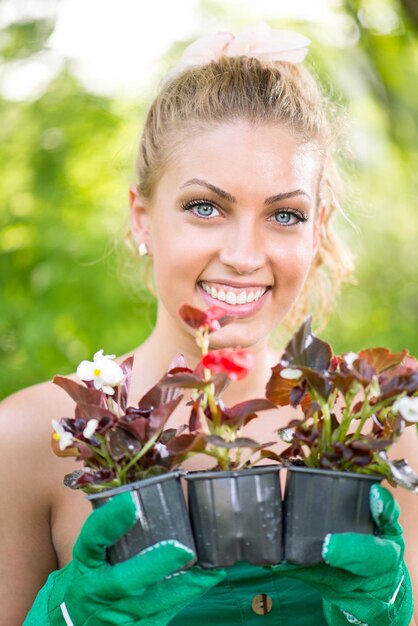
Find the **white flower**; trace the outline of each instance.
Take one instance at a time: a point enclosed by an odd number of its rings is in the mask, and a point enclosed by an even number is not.
[[[343,357],[346,364],[349,369],[351,369],[355,360],[356,360],[360,357],[359,356],[357,353],[353,352],[347,352]]]
[[[155,443],[155,445],[156,451],[158,451],[161,457],[162,458],[166,458],[171,455],[170,454],[167,448],[167,446],[159,442]]]
[[[77,374],[80,379],[84,381],[92,381],[96,389],[102,389],[106,394],[113,395],[114,391],[113,387],[118,385],[124,380],[124,375],[122,370],[118,364],[113,361],[116,355],[103,355],[104,350],[102,349],[94,354],[93,362],[85,360],[80,363],[77,369]]]
[[[98,426],[99,421],[98,420],[93,418],[89,420],[86,426],[83,431],[83,435],[86,439],[90,439],[92,437],[96,430]]]
[[[406,396],[395,401],[392,407],[392,411],[395,413],[399,412],[405,421],[414,423],[418,423],[418,397],[411,398]]]
[[[58,421],[52,419],[52,426],[54,430],[53,437],[59,444],[59,449],[62,451],[73,444],[74,439],[72,434],[63,428]]]
[[[288,380],[295,380],[299,379],[302,375],[303,373],[300,369],[294,368],[285,368],[280,372],[280,376],[285,379]]]

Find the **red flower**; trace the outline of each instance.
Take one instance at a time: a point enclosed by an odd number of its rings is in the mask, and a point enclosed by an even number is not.
[[[245,349],[237,348],[224,348],[226,349],[213,350],[203,357],[202,362],[203,366],[211,370],[212,373],[226,373],[231,380],[239,380],[243,379],[254,364],[254,355]]]

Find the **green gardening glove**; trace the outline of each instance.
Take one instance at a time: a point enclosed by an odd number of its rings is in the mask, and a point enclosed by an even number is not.
[[[404,551],[404,544],[401,527],[398,522],[399,506],[389,492],[377,483],[370,488],[370,505],[373,518],[381,533],[377,536],[352,533],[328,534],[324,541],[322,553],[325,563],[309,567],[296,566],[291,564],[274,566],[275,571],[282,573],[287,577],[298,579],[319,591],[323,599],[323,608],[325,619],[330,626],[346,626],[351,623],[360,626],[409,626],[413,611],[413,605],[411,581],[403,559]]]
[[[136,507],[130,492],[119,495],[91,513],[81,531],[73,550],[73,560],[61,570],[52,573],[38,595],[25,621],[23,626],[166,626],[181,609],[222,580],[225,575],[224,569],[207,571],[194,567],[186,571],[177,571],[195,558],[194,552],[175,540],[161,541],[126,561],[112,566],[106,560],[106,548],[112,545],[137,522]]]

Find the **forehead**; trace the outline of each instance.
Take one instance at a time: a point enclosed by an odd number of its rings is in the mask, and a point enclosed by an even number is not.
[[[187,180],[194,177],[207,180],[239,196],[239,190],[260,190],[264,193],[270,190],[274,193],[284,190],[289,191],[288,187],[305,189],[312,195],[316,187],[322,162],[320,150],[314,143],[302,143],[296,136],[283,126],[273,125],[256,125],[243,121],[216,125],[185,139],[175,151],[157,187],[178,187]]]

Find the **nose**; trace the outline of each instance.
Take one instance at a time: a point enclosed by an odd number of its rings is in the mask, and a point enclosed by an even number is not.
[[[251,274],[263,267],[265,263],[266,259],[265,243],[261,234],[257,229],[256,225],[251,223],[247,220],[243,220],[239,223],[231,223],[230,228],[226,234],[219,256],[222,263],[231,268],[238,274]]]

